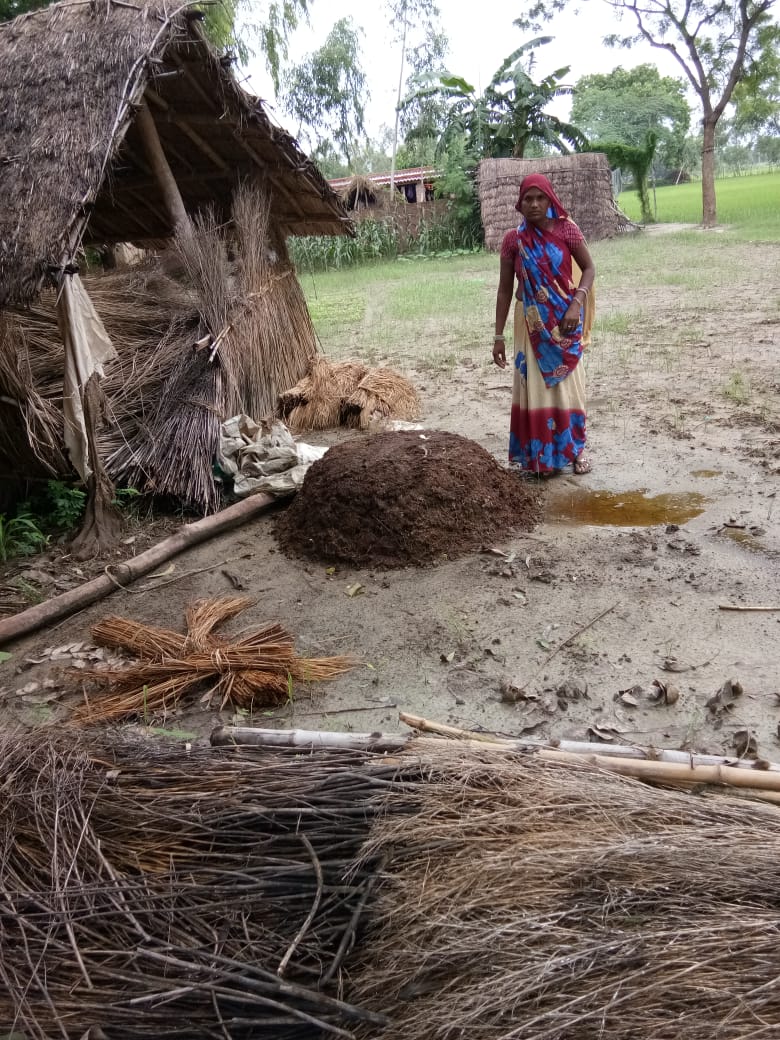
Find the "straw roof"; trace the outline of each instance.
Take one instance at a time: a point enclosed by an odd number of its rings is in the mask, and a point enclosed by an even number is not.
[[[486,247],[492,250],[499,250],[504,234],[511,228],[517,226],[519,219],[515,206],[521,181],[527,174],[540,173],[548,177],[564,206],[589,240],[607,238],[636,227],[618,208],[613,198],[610,168],[606,156],[601,153],[585,153],[537,159],[500,159],[482,160],[478,170],[478,188]]]
[[[273,217],[283,234],[338,234],[352,230],[343,204],[289,134],[272,124],[261,103],[243,91],[200,30],[201,13],[191,8],[192,0],[173,4],[127,0],[65,1],[0,25],[0,305],[26,303],[38,292],[48,271],[67,263],[82,243],[147,242],[168,238],[172,230],[161,192],[146,162],[134,115],[142,99],[149,105],[165,152],[188,211],[193,212],[212,202],[226,216],[236,182],[258,176],[270,191]]]

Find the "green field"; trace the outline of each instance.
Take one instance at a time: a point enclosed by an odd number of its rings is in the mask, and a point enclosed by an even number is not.
[[[780,172],[717,179],[716,186],[718,224],[733,225],[741,237],[764,241],[780,241]],[[658,221],[662,223],[700,223],[702,211],[701,182],[658,188],[656,192]],[[639,201],[635,192],[631,190],[621,193],[618,200],[620,206],[629,217],[638,221],[640,214]],[[651,206],[654,199],[651,191]]]

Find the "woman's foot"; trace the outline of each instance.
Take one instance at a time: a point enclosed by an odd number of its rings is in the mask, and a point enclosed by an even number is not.
[[[580,456],[573,461],[573,473],[576,475],[584,475],[590,473],[592,470],[592,466],[589,460]]]

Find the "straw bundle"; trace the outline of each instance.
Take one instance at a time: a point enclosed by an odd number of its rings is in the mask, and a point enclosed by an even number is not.
[[[296,655],[292,636],[279,624],[269,624],[232,640],[216,631],[225,623],[254,604],[245,596],[200,601],[186,611],[186,634],[181,634],[120,617],[106,617],[91,628],[95,643],[131,653],[138,659],[126,667],[78,671],[78,676],[103,691],[97,700],[90,695],[74,714],[75,722],[90,723],[167,713],[182,700],[206,689],[208,698],[214,697],[221,709],[228,703],[245,709],[281,703],[292,696],[293,682],[315,682],[331,679],[349,669],[355,663],[348,657],[302,658]]]
[[[363,756],[345,752],[316,757],[282,753],[264,754],[134,745],[116,735],[109,745],[15,733],[0,738],[0,1011],[3,1029],[37,1040],[53,1037],[111,1036],[112,1040],[147,1040],[151,1037],[311,1040],[324,1036],[350,1037],[356,1021],[380,1023],[382,1019],[338,999],[337,980],[377,874],[374,863],[354,864],[396,769],[377,758],[369,773]]]
[[[562,767],[511,754],[494,754],[417,740],[412,749],[430,770],[412,817],[397,820],[389,813],[366,848],[370,856],[389,855],[381,896],[351,980],[350,999],[388,1014],[388,1028],[360,1031],[373,1040],[441,1040],[466,1036],[473,1040],[636,1040],[710,1040],[714,1037],[775,1036],[780,1026],[780,991],[777,985],[777,893],[780,882],[780,816],[776,809],[719,797],[705,798],[659,790],[588,768]]]
[[[486,247],[491,250],[499,250],[505,232],[518,225],[518,214],[515,209],[521,180],[529,173],[541,173],[548,177],[569,214],[590,241],[602,239],[637,227],[618,209],[613,197],[611,173],[606,156],[600,153],[583,153],[573,155],[527,159],[488,159],[481,162],[478,169],[478,189]]]
[[[312,359],[309,371],[298,383],[280,396],[281,410],[290,428],[297,431],[332,428],[343,424],[355,428],[365,429],[374,415],[410,420],[419,416],[419,398],[413,385],[404,377],[390,368],[383,367],[371,369],[355,358],[333,363],[322,357]]]
[[[413,420],[420,417],[420,403],[418,394],[410,382],[391,369],[384,366],[368,371],[355,390],[343,402],[341,420],[347,426],[366,430],[374,417],[386,418],[391,417],[402,420]]]

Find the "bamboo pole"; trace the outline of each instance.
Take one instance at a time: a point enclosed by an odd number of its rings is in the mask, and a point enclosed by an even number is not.
[[[191,229],[191,224],[178,185],[165,155],[153,117],[145,100],[139,106],[136,116],[136,124],[150,168],[160,187],[172,225],[172,229]]]
[[[105,570],[104,574],[76,588],[0,621],[0,646],[81,610],[156,569],[159,565],[174,556],[216,535],[230,530],[259,515],[270,507],[275,501],[272,495],[258,494],[241,501],[213,515],[182,527],[171,536],[137,556]]]
[[[299,729],[280,730],[259,728],[222,726],[212,732],[210,740],[212,746],[293,747],[303,747],[313,749],[336,749],[370,751],[400,750],[406,746],[412,737],[406,734],[365,733],[314,731]]]
[[[599,756],[620,759],[629,759],[648,762],[661,762],[691,767],[707,766],[737,768],[748,771],[777,773],[780,778],[780,763],[761,760],[732,758],[688,752],[676,749],[647,748],[635,745],[605,745],[597,743],[560,739],[544,742],[460,729],[401,711],[399,715],[400,721],[416,730],[481,744],[496,749],[502,748],[507,751],[528,752],[556,751],[583,756]]]

